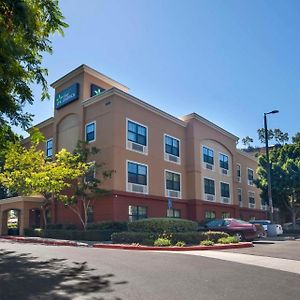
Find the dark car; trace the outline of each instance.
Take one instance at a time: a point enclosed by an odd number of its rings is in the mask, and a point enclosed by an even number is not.
[[[258,238],[258,233],[255,225],[249,223],[238,219],[228,218],[224,219],[216,219],[208,222],[203,225],[204,226],[199,227],[199,231],[206,231],[210,230],[215,231],[222,231],[234,236],[240,241],[252,241]]]

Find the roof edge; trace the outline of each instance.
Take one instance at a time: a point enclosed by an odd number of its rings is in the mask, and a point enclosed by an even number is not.
[[[87,106],[91,105],[97,102],[102,100],[111,95],[116,94],[124,98],[129,101],[133,102],[138,105],[168,119],[176,123],[181,126],[186,127],[186,122],[185,122],[180,119],[161,110],[136,97],[129,94],[115,87],[113,87],[110,89],[105,91],[101,94],[99,96],[95,96],[90,98],[83,101],[82,100],[82,105]]]
[[[191,119],[195,119],[214,129],[215,129],[236,141],[240,140],[238,139],[240,138],[233,134],[219,126],[203,117],[194,112],[193,113],[183,116],[180,118],[184,121],[187,121]]]
[[[114,86],[115,86],[119,87],[122,91],[123,89],[127,91],[130,89],[128,87],[105,75],[94,69],[84,64],[83,64],[78,67],[72,70],[68,73],[55,81],[49,85],[53,88],[55,88],[61,85],[68,80],[81,73],[81,72],[85,72],[96,77],[105,81]]]

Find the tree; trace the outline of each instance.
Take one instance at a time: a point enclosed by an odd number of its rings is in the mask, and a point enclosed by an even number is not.
[[[264,128],[261,128],[257,130],[258,134],[258,139],[259,139],[261,143],[265,144],[265,132]],[[268,129],[268,140],[272,140],[274,136],[273,130],[272,129]]]
[[[289,141],[289,137],[288,133],[283,133],[280,129],[276,128],[277,129],[268,129],[268,140],[270,141],[274,139],[278,144],[282,145],[287,142]],[[257,130],[258,134],[258,138],[262,144],[265,144],[265,129],[263,128],[261,128]]]
[[[74,154],[79,156],[79,162],[85,165],[89,166],[84,175],[74,181],[72,189],[75,193],[70,197],[65,198],[65,203],[79,218],[84,230],[86,230],[88,221],[88,212],[91,206],[91,201],[96,198],[106,195],[110,192],[101,188],[101,184],[107,179],[112,177],[114,170],[104,170],[105,163],[98,163],[93,160],[93,156],[99,153],[99,149],[95,147],[88,147],[88,143],[84,141],[79,141],[75,150],[74,149]],[[83,211],[83,214],[80,212]]]
[[[68,197],[61,192],[71,186],[71,181],[85,174],[88,168],[87,164],[82,163],[78,160],[79,156],[70,153],[64,149],[57,153],[53,161],[46,158],[44,151],[38,149],[39,144],[44,141],[43,135],[35,128],[31,133],[31,146],[26,148],[18,141],[14,143],[10,142],[8,146],[8,150],[5,157],[5,161],[3,171],[0,175],[0,183],[12,192],[22,196],[30,195],[34,195],[38,194],[43,196],[44,200],[41,206],[44,219],[44,224],[47,225],[46,214],[46,210],[54,198],[63,201]]]
[[[300,141],[300,132],[297,132],[292,138],[292,142],[295,143],[299,143]]]
[[[47,83],[45,79],[48,70],[42,67],[42,63],[43,53],[52,53],[52,46],[49,37],[57,32],[63,35],[63,29],[67,27],[58,5],[58,0],[0,0],[0,46],[1,44],[0,56],[0,129],[5,124],[21,125],[24,129],[28,127],[32,119],[32,115],[23,111],[23,108],[26,103],[31,104],[34,102],[32,91],[30,85],[36,83],[42,85],[42,99],[49,98]]]
[[[20,141],[21,137],[14,133],[8,125],[5,124],[1,127],[0,132],[0,173],[3,172],[3,168],[5,159],[6,152],[8,151],[8,146],[10,141],[13,142]],[[6,198],[8,196],[7,189],[3,186],[0,185],[0,199]]]
[[[272,193],[274,205],[275,205],[284,210],[288,211],[292,218],[294,229],[295,227],[296,218],[300,211],[300,143],[296,144],[286,144],[281,147],[272,149],[270,152],[270,162],[272,166]],[[267,203],[267,189],[268,185],[267,178],[267,164],[266,157],[264,154],[259,157],[257,173],[258,174],[258,178],[256,182],[257,186],[262,190],[261,196]]]
[[[246,137],[242,139],[242,141],[243,145],[247,147],[248,149],[251,148],[251,143],[253,143],[253,139],[251,137],[247,136]]]
[[[289,137],[288,133],[283,133],[280,129],[276,128],[278,129],[274,129],[274,138],[277,143],[282,145],[289,141]]]

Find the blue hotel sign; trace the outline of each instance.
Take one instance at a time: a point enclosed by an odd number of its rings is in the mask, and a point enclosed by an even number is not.
[[[59,93],[55,95],[55,108],[58,109],[78,99],[79,97],[79,83],[76,83],[65,89]]]

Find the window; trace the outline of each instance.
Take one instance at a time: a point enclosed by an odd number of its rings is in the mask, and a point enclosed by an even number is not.
[[[216,218],[216,215],[214,211],[205,211],[205,220],[212,220]]]
[[[91,89],[90,96],[92,97],[98,95],[100,95],[103,91],[104,93],[105,89],[93,84],[91,84]]]
[[[48,157],[52,157],[53,153],[53,139],[51,138],[52,139],[48,139],[46,142],[46,156]]]
[[[170,136],[166,135],[165,136],[165,152],[172,155],[179,157],[180,155],[179,149],[180,145],[180,144],[179,140]]]
[[[228,156],[224,154],[219,153],[221,154],[219,154],[219,159],[220,167],[227,170],[229,169],[228,158]]]
[[[222,212],[222,219],[230,218],[230,213],[228,212]]]
[[[141,206],[135,206],[129,205],[128,207],[129,221],[133,221],[141,219],[147,218],[147,207]]]
[[[250,208],[254,208],[255,206],[255,192],[248,192],[248,196],[249,206]]]
[[[84,179],[85,183],[93,184],[96,181],[94,180],[96,177],[96,166],[95,162],[90,162],[89,164],[89,168],[85,174]]]
[[[239,204],[241,207],[242,205],[242,189],[238,188],[237,191],[238,198]]]
[[[248,185],[253,185],[254,173],[254,171],[253,170],[248,168],[248,172],[247,170],[248,176]]]
[[[131,162],[128,162],[128,182],[142,185],[147,185],[147,166],[145,165],[140,164]]]
[[[167,217],[176,218],[181,218],[181,211],[178,209],[174,209],[170,208],[172,209],[167,209]]]
[[[204,178],[204,190],[205,194],[208,194],[215,195],[215,184],[214,180],[208,179],[209,178]]]
[[[203,162],[208,163],[213,165],[214,163],[214,152],[213,150],[208,148],[204,146],[203,147]]]
[[[241,165],[239,164],[237,164],[237,176],[240,182],[241,174]]]
[[[87,223],[93,223],[94,221],[94,214],[93,207],[89,206],[87,209]]]
[[[95,141],[96,139],[96,133],[95,135],[96,129],[96,123],[95,121],[87,124],[86,123],[85,130],[85,140],[90,143],[91,142]]]
[[[223,197],[230,198],[230,191],[229,184],[222,182],[220,183],[221,189],[221,197]]]
[[[167,171],[166,172],[166,189],[169,190],[180,191],[180,174]]]
[[[129,141],[142,145],[146,146],[147,144],[147,129],[146,127],[136,123],[128,120],[128,129],[127,127],[128,132],[126,133],[128,133],[127,137]]]

